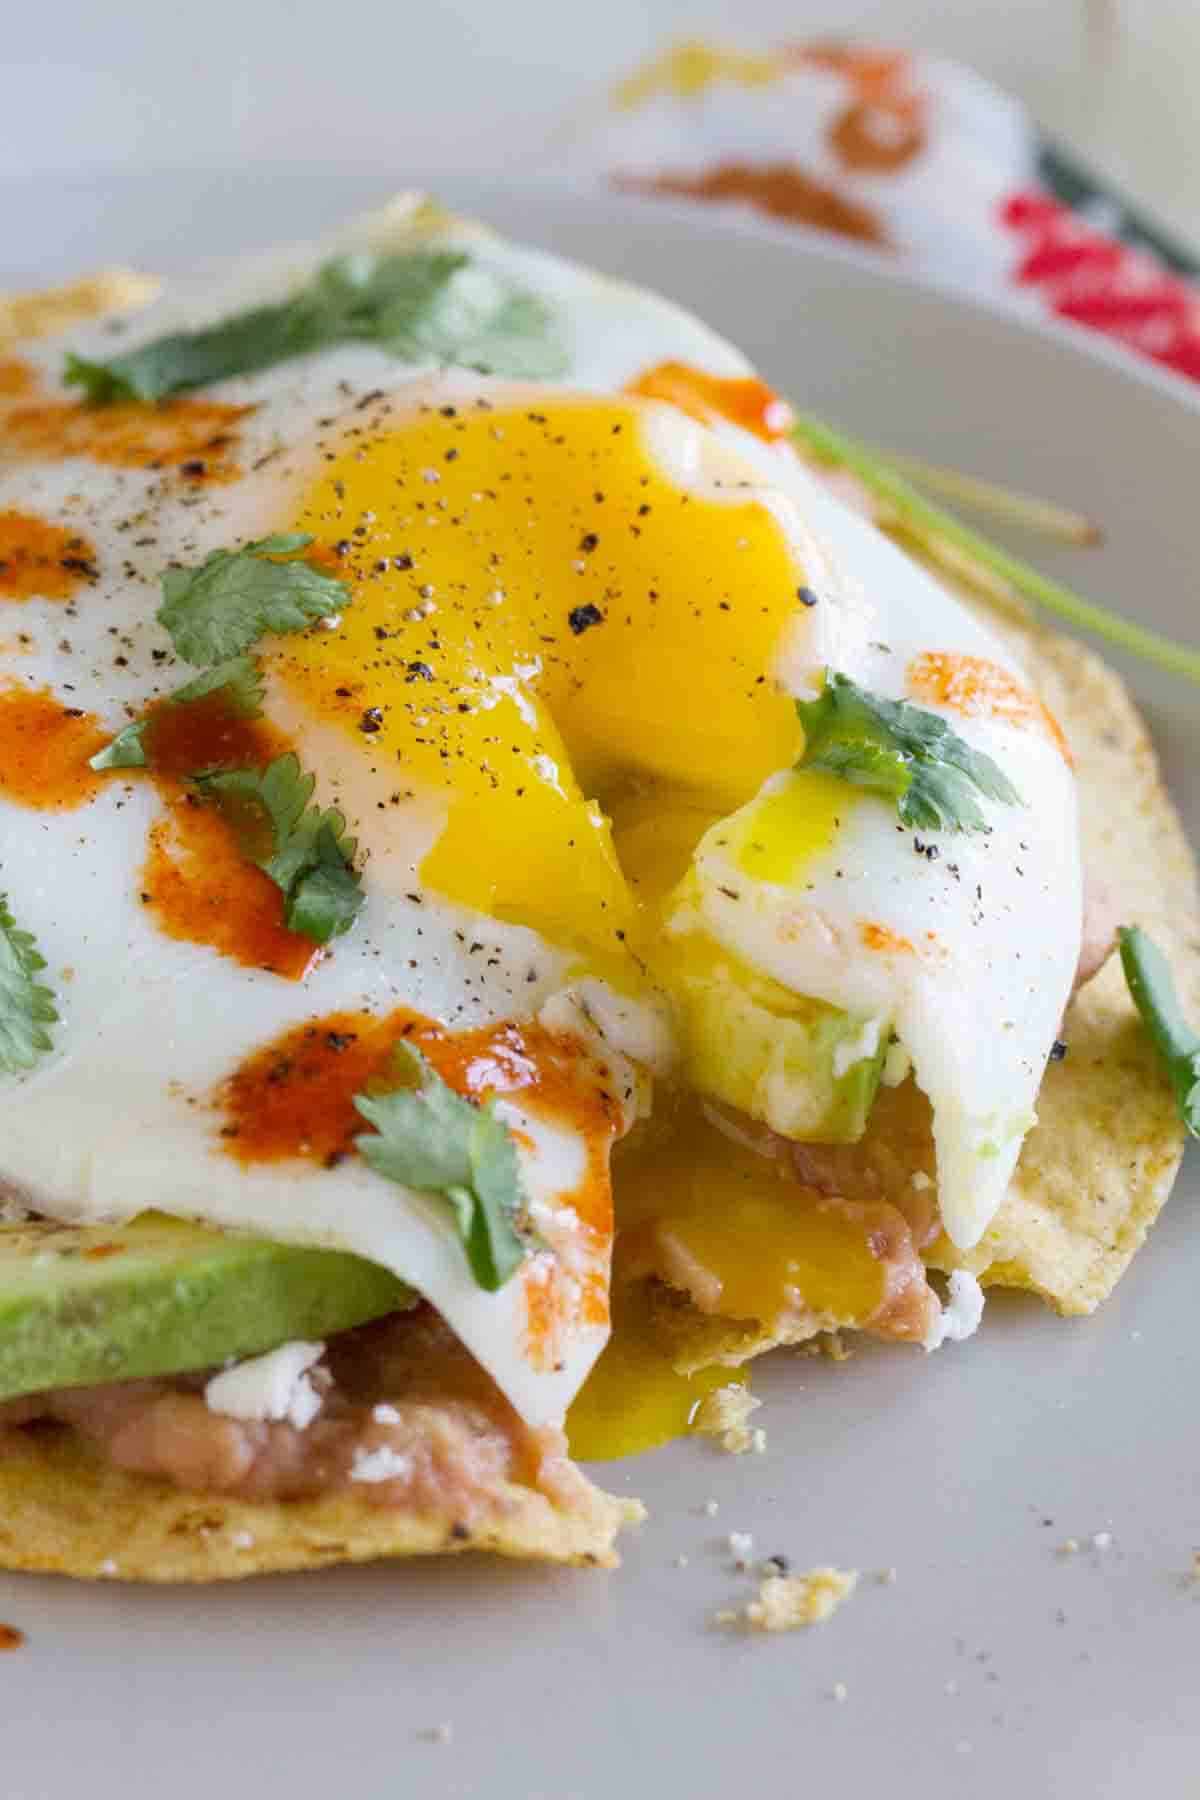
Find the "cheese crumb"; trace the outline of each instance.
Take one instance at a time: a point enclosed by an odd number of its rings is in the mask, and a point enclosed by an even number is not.
[[[241,1530],[234,1533],[231,1541],[234,1548],[241,1550],[249,1550],[254,1546],[255,1540],[254,1535],[246,1530]]]
[[[373,1484],[407,1477],[412,1471],[412,1457],[398,1453],[391,1446],[383,1445],[372,1451],[360,1446],[356,1448],[350,1475],[351,1480],[364,1483]]]
[[[113,1576],[117,1574],[118,1570],[118,1564],[113,1558],[107,1558],[99,1565],[99,1573],[104,1576]]]
[[[848,1697],[848,1686],[843,1682],[840,1681],[835,1683],[831,1691],[831,1696],[834,1701],[840,1703],[845,1702]]]
[[[963,1341],[974,1334],[982,1318],[985,1300],[982,1288],[974,1275],[966,1271],[957,1270],[949,1276],[947,1301],[933,1321],[922,1345],[928,1352],[937,1349],[946,1341]]]
[[[210,1411],[243,1420],[286,1422],[303,1431],[321,1410],[322,1398],[307,1374],[324,1353],[324,1343],[293,1341],[265,1354],[235,1364],[209,1380],[203,1393]]]
[[[841,1080],[851,1068],[861,1061],[874,1058],[879,1051],[881,1022],[877,1017],[865,1021],[858,1035],[853,1038],[840,1040],[834,1047],[832,1062],[832,1072],[835,1080]]]
[[[760,1582],[757,1599],[731,1615],[718,1615],[718,1622],[736,1622],[749,1629],[772,1633],[788,1631],[825,1622],[854,1591],[858,1578],[858,1571],[843,1571],[827,1566],[819,1566],[794,1576],[769,1576]]]
[[[708,1392],[700,1402],[692,1422],[693,1431],[715,1438],[724,1450],[731,1454],[739,1455],[754,1449],[754,1434],[748,1425],[749,1418],[763,1403],[742,1384],[731,1383]]]
[[[401,1423],[401,1415],[395,1407],[387,1403],[381,1403],[374,1406],[372,1410],[372,1417],[377,1423],[392,1425]]]

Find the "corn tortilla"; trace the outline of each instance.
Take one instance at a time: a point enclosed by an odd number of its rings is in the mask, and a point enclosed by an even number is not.
[[[221,1580],[384,1558],[484,1550],[519,1559],[610,1567],[618,1562],[612,1545],[620,1528],[644,1516],[639,1503],[612,1497],[580,1479],[574,1508],[556,1507],[545,1494],[508,1482],[491,1514],[463,1537],[447,1516],[404,1513],[375,1506],[353,1494],[286,1502],[252,1502],[181,1491],[168,1483],[114,1469],[65,1427],[40,1426],[10,1433],[0,1457],[0,1567],[33,1572],[166,1583]]]

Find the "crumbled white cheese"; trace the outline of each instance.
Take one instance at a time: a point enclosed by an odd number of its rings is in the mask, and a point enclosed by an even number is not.
[[[395,1407],[387,1403],[379,1403],[372,1408],[372,1417],[377,1423],[393,1425],[401,1423],[401,1415]]]
[[[395,1451],[391,1446],[383,1445],[372,1451],[360,1446],[355,1451],[350,1478],[355,1481],[372,1484],[408,1477],[412,1469],[412,1457]]]
[[[288,1422],[300,1431],[306,1428],[321,1410],[322,1398],[307,1374],[324,1353],[324,1344],[296,1340],[258,1357],[234,1365],[211,1378],[204,1389],[206,1403],[211,1411],[242,1420]]]
[[[118,1571],[118,1564],[113,1558],[107,1558],[99,1565],[99,1573],[104,1576],[115,1576]]]
[[[255,1540],[254,1535],[246,1530],[239,1530],[233,1534],[231,1541],[234,1548],[241,1550],[249,1550],[254,1546]]]
[[[922,1170],[915,1170],[911,1176],[911,1186],[918,1192],[926,1191],[932,1187],[933,1183],[929,1174]]]
[[[728,1533],[727,1544],[735,1562],[735,1567],[742,1571],[746,1568],[753,1551],[753,1536],[749,1532],[735,1532]]]
[[[949,1278],[947,1300],[934,1320],[924,1341],[924,1349],[933,1351],[947,1341],[962,1341],[972,1336],[978,1327],[983,1314],[985,1299],[982,1288],[974,1275],[965,1271],[954,1271]]]
[[[834,1047],[832,1062],[832,1072],[835,1080],[841,1080],[858,1062],[875,1057],[879,1049],[881,1022],[877,1017],[866,1021],[857,1036],[840,1040]]]
[[[834,1701],[838,1703],[844,1703],[848,1697],[848,1688],[845,1683],[840,1681],[835,1683],[831,1691],[831,1696]]]

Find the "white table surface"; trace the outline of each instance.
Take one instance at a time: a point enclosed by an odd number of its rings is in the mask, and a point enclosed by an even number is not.
[[[1200,241],[1200,156],[1195,153],[1193,83],[1200,60],[1200,4],[1195,0],[735,0],[422,0],[104,0],[12,0],[4,9],[4,115],[0,133],[0,178],[129,169],[247,167],[266,161],[393,170],[401,180],[406,166],[497,173],[536,159],[555,126],[603,92],[605,85],[671,36],[705,34],[753,43],[806,35],[861,34],[956,55],[1025,99],[1040,119],[1179,229]]]

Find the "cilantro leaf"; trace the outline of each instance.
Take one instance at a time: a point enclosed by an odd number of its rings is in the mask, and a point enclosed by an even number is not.
[[[1137,926],[1119,928],[1120,955],[1127,984],[1145,1026],[1162,1059],[1174,1092],[1179,1115],[1189,1134],[1200,1137],[1200,1036],[1190,1028],[1179,1004],[1168,963],[1154,942]]]
[[[551,313],[542,301],[478,264],[465,251],[420,249],[387,254],[359,253],[332,259],[288,299],[236,315],[203,330],[171,334],[102,363],[68,355],[64,380],[82,387],[90,405],[126,400],[151,402],[222,379],[253,372],[342,341],[372,341],[398,358],[435,360],[515,375],[551,375],[563,372],[568,362]]]
[[[395,1050],[400,1071],[415,1078],[417,1085],[377,1095],[355,1095],[354,1106],[375,1130],[355,1138],[356,1147],[373,1170],[396,1182],[444,1198],[451,1208],[473,1274],[479,1286],[492,1293],[503,1287],[523,1261],[529,1244],[516,1227],[526,1205],[513,1138],[495,1113],[493,1100],[477,1106],[454,1092],[414,1047],[401,1042]]]
[[[52,1041],[47,1027],[58,1019],[53,992],[36,978],[46,965],[31,934],[18,928],[8,905],[6,895],[0,894],[0,1070],[13,1073],[32,1067],[39,1054],[52,1049]]]
[[[243,853],[273,880],[285,897],[285,916],[288,927],[322,945],[349,930],[365,900],[352,861],[356,842],[344,836],[344,820],[339,811],[309,806],[315,777],[302,771],[295,753],[288,752],[272,761],[264,771],[249,768],[200,772],[191,779],[201,793],[218,805],[237,837]]]
[[[148,722],[144,717],[128,724],[100,751],[89,760],[89,766],[96,771],[101,772],[111,769],[146,766],[148,760],[142,738]]]
[[[345,583],[294,554],[313,542],[309,534],[279,534],[249,543],[238,551],[215,550],[196,568],[169,568],[162,576],[163,603],[156,616],[170,634],[177,653],[186,661],[201,666],[238,656],[267,632],[286,633],[304,629],[317,619],[339,612],[351,598]]]
[[[263,686],[260,672],[251,658],[241,655],[217,664],[169,696],[169,703],[177,705],[198,700],[216,691],[227,690],[230,707],[246,718],[256,717],[261,710]],[[141,718],[130,723],[90,760],[90,767],[98,771],[128,767],[145,767],[149,760],[143,738],[149,719]]]
[[[798,767],[822,769],[895,802],[901,822],[916,829],[982,833],[990,829],[975,795],[1010,804],[1021,804],[1020,796],[999,767],[989,756],[970,747],[942,717],[903,701],[895,702],[875,696],[838,671],[827,670],[824,690],[814,701],[795,703],[807,740]]]

